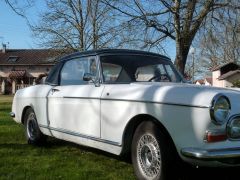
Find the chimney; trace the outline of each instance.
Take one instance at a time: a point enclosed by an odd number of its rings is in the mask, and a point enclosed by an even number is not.
[[[2,53],[6,53],[6,44],[2,44]]]

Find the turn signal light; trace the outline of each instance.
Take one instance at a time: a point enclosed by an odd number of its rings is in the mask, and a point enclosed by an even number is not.
[[[223,141],[225,141],[227,138],[226,132],[215,132],[207,131],[205,137],[205,141],[209,143]]]

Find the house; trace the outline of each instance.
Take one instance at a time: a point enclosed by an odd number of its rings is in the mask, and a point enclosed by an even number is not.
[[[46,75],[54,64],[55,60],[60,56],[60,51],[44,49],[6,49],[6,45],[2,45],[4,46],[0,52],[0,89],[2,94],[14,94],[18,89],[35,84],[40,78]]]
[[[195,81],[195,84],[199,85],[212,86],[212,77],[207,77],[204,79],[200,79]]]
[[[229,63],[222,65],[216,67],[212,69],[212,82],[213,86],[222,87],[232,87],[233,85],[232,83],[237,80],[240,80],[240,66],[237,64],[233,62],[229,62]]]
[[[203,79],[199,79],[195,81],[195,84],[198,85],[205,85],[204,82],[204,80]]]

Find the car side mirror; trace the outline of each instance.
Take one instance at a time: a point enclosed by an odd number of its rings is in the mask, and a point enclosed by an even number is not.
[[[90,73],[85,73],[83,77],[83,81],[92,81],[90,82],[94,83],[95,86],[98,87],[100,86],[100,84],[98,80],[96,80],[94,75]]]

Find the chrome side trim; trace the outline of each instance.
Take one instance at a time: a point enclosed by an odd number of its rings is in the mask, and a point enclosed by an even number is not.
[[[62,98],[77,99],[87,99],[92,100],[90,99],[96,100],[111,101],[125,101],[132,102],[145,103],[149,103],[160,104],[167,105],[180,106],[189,107],[204,108],[209,108],[209,106],[199,106],[193,105],[183,104],[179,104],[168,102],[161,102],[151,101],[137,100],[121,99],[105,98],[85,97],[75,97],[65,96]]]
[[[9,115],[13,118],[15,118],[15,113],[14,112],[10,112]]]
[[[69,134],[70,135],[79,137],[91,140],[100,142],[105,143],[112,145],[121,147],[121,144],[120,143],[107,140],[102,139],[95,137],[87,135],[82,134],[75,132],[63,129],[51,127],[49,125],[49,127],[44,125],[40,125],[39,123],[39,127],[48,129],[52,131],[55,131],[60,132],[65,134]]]
[[[220,159],[235,158],[240,157],[240,148],[234,148],[216,149],[211,149],[209,150],[197,148],[185,148],[181,149],[181,154],[186,157],[198,159],[205,160],[216,160]]]
[[[63,98],[70,99],[83,99],[96,100],[100,100],[100,98],[96,97],[75,97],[67,96],[63,96]]]

